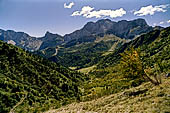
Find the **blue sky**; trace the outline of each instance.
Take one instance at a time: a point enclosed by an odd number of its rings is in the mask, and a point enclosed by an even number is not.
[[[46,31],[48,31],[62,35],[66,34],[78,29],[82,28],[87,22],[92,21],[96,21],[100,19],[107,18],[111,19],[112,21],[127,20],[132,20],[138,18],[145,18],[148,24],[153,26],[156,25],[164,26],[165,27],[170,26],[170,0],[0,0],[0,29],[20,31],[26,32],[32,36],[39,36],[39,37],[44,35]]]

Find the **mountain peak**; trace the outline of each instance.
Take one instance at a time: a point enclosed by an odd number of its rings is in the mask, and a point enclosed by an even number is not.
[[[48,31],[46,32],[44,37],[63,37],[57,34],[52,33]]]
[[[45,36],[54,35],[54,34],[48,31],[45,33]]]
[[[95,25],[95,23],[93,22],[88,22],[88,23],[84,25],[84,29],[89,29],[90,27]]]

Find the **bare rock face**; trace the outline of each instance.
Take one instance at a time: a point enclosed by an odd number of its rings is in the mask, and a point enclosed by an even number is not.
[[[38,50],[42,42],[42,41],[37,39],[36,37],[32,37],[27,34],[23,32],[16,32],[11,30],[3,31],[5,30],[0,30],[0,40],[7,42],[12,41],[14,41],[12,42],[16,44],[15,45],[30,51]]]
[[[64,37],[64,40],[67,42],[74,39],[78,39],[84,37],[91,37],[96,35],[105,34],[108,29],[110,29],[115,22],[110,21],[112,20],[106,19],[102,19],[104,20],[100,20],[96,22],[89,22],[81,29],[74,32],[70,34],[66,34]]]
[[[93,36],[103,36],[107,34],[112,34],[122,38],[128,39],[132,39],[137,36],[143,33],[147,33],[154,29],[152,28],[154,27],[149,26],[144,19],[138,19],[130,21],[124,20],[116,22],[112,21],[108,19],[104,19],[96,22],[89,22],[81,29],[74,32],[70,34],[66,34],[64,37],[64,39],[67,43],[68,42],[74,39],[74,40],[77,39],[84,37],[88,37],[89,38]]]
[[[130,21],[123,20],[118,22],[112,26],[113,27],[106,32],[109,34],[113,34],[119,37],[127,39],[133,39],[134,37],[139,35],[143,33],[147,33],[153,30],[153,28],[151,26],[147,25],[146,21],[143,19],[138,19]]]
[[[58,35],[59,34],[54,34],[47,32],[44,37],[39,38],[30,36],[27,34],[23,32],[16,32],[12,30],[6,30],[8,31],[0,30],[0,40],[5,41],[3,42],[8,42],[8,43],[12,41],[14,45],[15,42],[15,45],[20,47],[26,50],[31,51],[35,51],[41,49],[43,49],[47,47],[54,46],[61,44],[63,41],[63,40],[62,36]]]

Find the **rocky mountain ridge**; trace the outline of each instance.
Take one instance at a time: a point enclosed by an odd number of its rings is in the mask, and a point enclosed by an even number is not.
[[[61,36],[57,34],[53,34],[49,32],[46,32],[45,36],[41,37],[33,37],[27,34],[28,33],[20,32],[16,32],[12,30],[7,30],[7,31],[0,29],[0,40],[4,41],[5,42],[10,43],[17,46],[29,51],[35,51],[41,49],[43,49],[49,46],[49,44],[52,45],[60,44],[60,43],[62,40],[62,36]]]
[[[57,35],[59,34],[55,34],[48,32],[46,32],[45,36],[41,37],[33,37],[23,32],[16,32],[12,30],[6,30],[8,31],[2,30],[0,28],[0,40],[11,43],[25,49],[26,50],[31,51],[35,51],[44,49],[50,47],[55,47],[59,45],[67,45],[64,47],[67,47],[74,46],[74,45],[86,42],[94,42],[98,36],[101,37],[102,37],[105,35],[111,34],[117,36],[121,38],[130,39],[132,39],[137,36],[143,34],[141,33],[146,33],[154,29],[154,28],[148,25],[144,19],[139,19],[141,18],[134,20],[131,21],[123,20],[116,22],[106,19],[99,20],[96,22],[88,22],[82,29],[74,31],[73,33],[67,34],[63,36]]]

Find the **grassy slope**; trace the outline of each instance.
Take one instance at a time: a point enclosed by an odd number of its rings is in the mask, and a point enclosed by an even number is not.
[[[27,52],[20,48],[16,47],[12,45],[9,45],[1,41],[0,42],[0,54],[1,52],[0,59],[0,112],[6,113],[21,101],[23,97],[27,96],[26,97],[21,105],[20,105],[15,109],[17,112],[22,111],[23,112],[45,110],[46,109],[54,103],[56,107],[65,104],[69,103],[70,101],[78,99],[81,94],[80,90],[79,89],[79,85],[84,81],[86,77],[82,74],[78,73],[80,72],[73,71],[62,66],[48,61],[40,57],[39,57]]]
[[[165,78],[164,77],[163,82],[160,86],[155,86],[150,83],[145,83],[141,85],[140,86],[125,90],[119,93],[114,94],[90,101],[77,103],[73,103],[69,105],[61,107],[61,108],[54,110],[47,111],[46,113],[78,113],[79,110],[79,113],[90,113],[118,113],[123,112],[130,113],[128,112],[146,113],[144,112],[151,113],[169,113],[170,111],[170,78]]]

